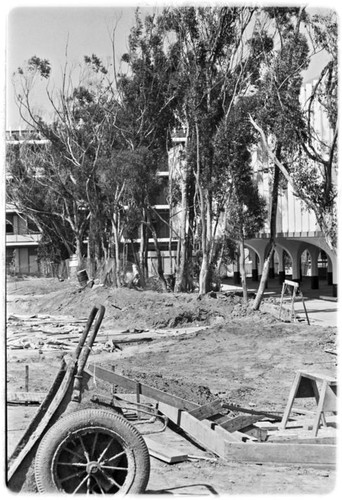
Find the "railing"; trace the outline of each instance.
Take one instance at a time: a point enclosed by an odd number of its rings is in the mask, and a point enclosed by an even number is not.
[[[17,244],[18,246],[23,245],[35,245],[39,242],[41,238],[41,234],[28,234],[24,235],[18,234],[6,234],[6,245],[12,245]]]

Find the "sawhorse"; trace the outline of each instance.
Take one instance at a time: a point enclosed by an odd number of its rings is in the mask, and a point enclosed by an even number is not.
[[[299,288],[299,283],[295,282],[296,281],[285,280],[282,287],[280,307],[279,314],[279,319],[281,319],[281,316],[284,296],[286,292],[292,288],[291,303],[291,307],[290,318],[292,322],[295,318],[295,314],[294,307],[295,298],[297,294],[301,297],[306,318],[308,325],[310,325],[309,319],[307,311],[305,304],[303,295]]]
[[[293,405],[294,399],[301,398],[314,397],[317,404],[317,408],[313,425],[313,433],[316,438],[317,435],[320,421],[322,418],[323,425],[326,426],[326,421],[324,416],[324,412],[331,412],[336,413],[337,409],[337,383],[336,379],[328,375],[318,374],[298,370],[296,374],[290,393],[285,411],[279,427],[281,429],[285,429]],[[319,392],[317,381],[321,382],[321,388]]]

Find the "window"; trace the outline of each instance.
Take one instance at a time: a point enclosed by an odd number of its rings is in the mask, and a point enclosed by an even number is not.
[[[14,233],[13,220],[13,214],[6,214],[6,234],[12,234]]]

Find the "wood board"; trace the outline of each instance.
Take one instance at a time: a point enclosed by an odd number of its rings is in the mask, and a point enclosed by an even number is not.
[[[189,436],[206,449],[214,453],[223,458],[225,453],[225,441],[222,435],[222,431],[226,434],[225,438],[238,443],[239,438],[216,426],[213,430],[208,423],[209,422],[200,421],[195,417],[185,411],[180,410],[164,403],[160,402],[158,405],[158,410],[162,413],[189,435]]]
[[[6,394],[6,400],[7,404],[41,404],[44,400],[46,397],[47,393],[22,392],[10,392]]]
[[[96,379],[97,378],[126,389],[133,390],[138,394],[152,399],[156,401],[162,401],[176,408],[191,410],[199,407],[199,405],[157,389],[151,387],[145,384],[137,382],[133,380],[101,367],[90,363],[85,371]]]
[[[250,463],[293,465],[304,466],[312,466],[323,465],[327,467],[334,467],[336,464],[336,445],[327,444],[281,443],[241,443],[225,442],[225,450],[224,457],[226,460]]]
[[[157,458],[162,461],[170,464],[177,463],[184,461],[188,459],[188,454],[181,451],[174,446],[170,446],[169,443],[163,443],[163,433],[155,434],[150,436],[146,435],[143,437],[146,443],[149,451],[150,456]]]

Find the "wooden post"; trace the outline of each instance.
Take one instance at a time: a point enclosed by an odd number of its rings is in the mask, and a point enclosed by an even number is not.
[[[117,385],[113,384],[112,387],[112,395],[114,395],[116,393],[117,389]],[[115,371],[115,365],[111,365],[111,369],[114,373]]]
[[[283,299],[286,286],[285,282],[283,282],[282,286],[281,299],[279,313],[279,319],[281,319],[281,315],[282,309]]]
[[[301,293],[300,291],[302,300],[304,310],[306,317],[306,319],[309,326],[310,324],[310,323],[306,307],[303,295],[302,291]]]
[[[28,392],[29,392],[29,366],[27,365],[25,365],[25,391]]]
[[[140,396],[141,394],[141,384],[138,382],[136,382],[136,402],[139,404],[141,400]],[[139,419],[141,418],[141,414],[138,410],[137,412],[137,418]]]

